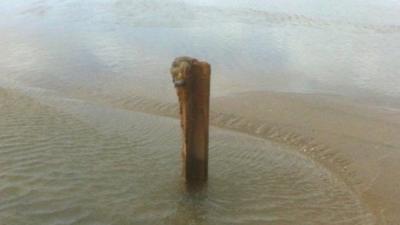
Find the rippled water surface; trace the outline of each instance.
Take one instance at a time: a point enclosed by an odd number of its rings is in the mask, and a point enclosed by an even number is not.
[[[1,133],[0,162],[0,221],[5,224],[155,224],[299,224],[299,220],[306,220],[305,224],[371,224],[372,218],[357,197],[347,186],[328,171],[301,155],[283,147],[252,137],[213,128],[211,134],[210,163],[210,178],[207,188],[197,193],[186,192],[180,174],[178,122],[174,120],[121,110],[106,108],[82,102],[51,99],[46,102],[57,101],[58,107],[51,108],[13,92],[0,90]]]
[[[373,94],[396,98],[400,97],[400,27],[399,20],[400,4],[396,1],[290,1],[242,1],[104,0],[2,0],[0,7],[0,224],[10,225],[103,224],[360,224],[373,224],[374,220],[357,195],[330,171],[285,146],[230,131],[212,128],[210,144],[210,179],[206,189],[195,193],[185,192],[180,174],[179,132],[178,120],[136,112],[144,108],[157,114],[168,114],[169,104],[176,101],[168,70],[173,58],[180,55],[188,55],[208,60],[213,65],[212,95],[216,96],[256,90],[327,93],[361,96]]]

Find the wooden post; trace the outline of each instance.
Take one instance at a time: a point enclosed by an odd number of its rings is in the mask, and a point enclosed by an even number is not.
[[[210,75],[211,71],[210,66],[207,62],[201,62],[195,59],[188,57],[179,57],[174,60],[171,69],[171,73],[178,97],[180,108],[180,114],[182,133],[182,149],[181,153],[183,161],[183,174],[187,183],[200,183],[207,181],[208,171],[208,159],[209,115],[210,83]]]

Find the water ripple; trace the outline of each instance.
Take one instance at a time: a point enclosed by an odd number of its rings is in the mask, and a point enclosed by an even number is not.
[[[54,107],[47,106],[13,91],[0,89],[1,107],[0,127],[7,127],[0,136],[0,166],[5,169],[0,171],[0,220],[8,225],[31,224],[51,225],[60,224],[263,224],[267,223],[282,224],[297,224],[302,220],[310,224],[373,224],[373,218],[356,195],[341,180],[311,160],[284,147],[253,137],[229,131],[212,128],[210,144],[210,179],[207,189],[197,194],[189,194],[184,191],[180,175],[179,138],[179,124],[177,120],[81,102],[65,101],[61,99],[46,102]],[[229,124],[238,124],[243,120],[220,118]],[[10,95],[19,104],[10,104]],[[171,107],[155,107],[162,111]]]

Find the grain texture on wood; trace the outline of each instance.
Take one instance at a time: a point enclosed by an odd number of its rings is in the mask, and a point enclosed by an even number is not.
[[[189,57],[181,57],[175,59],[172,65],[171,72],[173,80],[176,90],[179,102],[182,133],[182,145],[183,173],[187,182],[201,182],[207,180],[208,172],[208,149],[209,127],[210,84],[210,76],[211,70],[209,64]]]

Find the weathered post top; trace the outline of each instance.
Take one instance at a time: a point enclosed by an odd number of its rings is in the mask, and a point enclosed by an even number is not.
[[[193,63],[197,61],[196,59],[188,57],[177,57],[173,62],[170,70],[173,80],[175,87],[183,86],[185,84],[185,80],[187,80],[189,75],[189,70],[190,70]]]
[[[209,118],[210,79],[210,64],[188,57],[180,57],[175,59],[170,70],[179,101],[182,133],[182,149],[181,153],[183,161],[183,173],[187,183],[195,183],[207,181],[208,169],[208,140]]]

